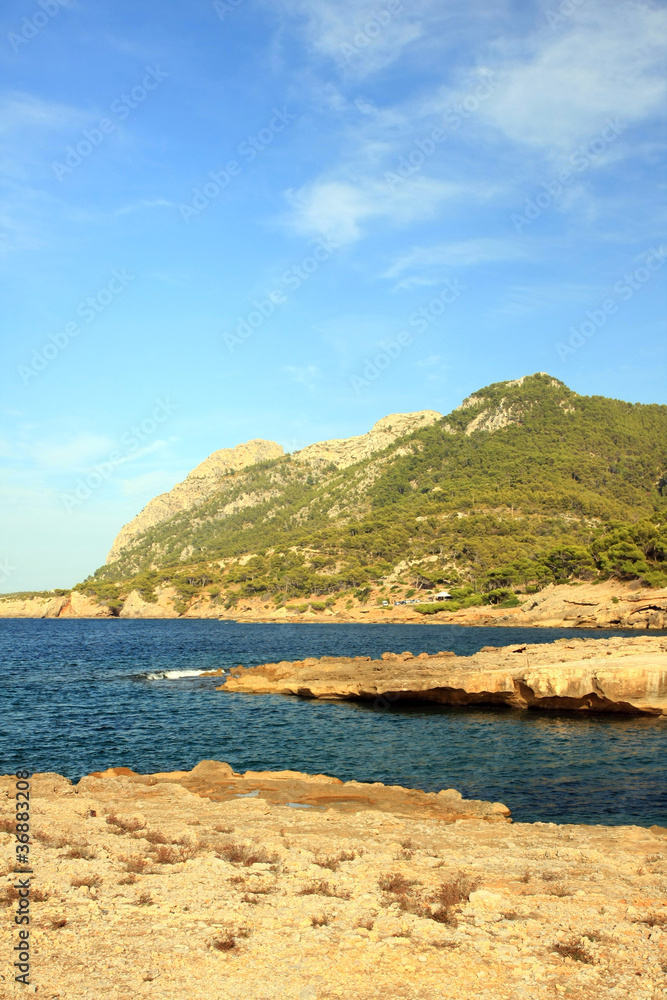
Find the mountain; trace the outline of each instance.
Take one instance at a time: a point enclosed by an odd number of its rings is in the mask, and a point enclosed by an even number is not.
[[[212,454],[170,492],[154,499],[116,538],[106,564],[77,588],[111,603],[135,590],[147,601],[165,586],[175,591],[182,608],[203,593],[229,608],[241,597],[259,597],[279,604],[288,599],[348,593],[354,600],[449,585],[460,602],[512,598],[512,590],[534,591],[548,583],[605,576],[642,580],[649,585],[667,582],[667,407],[578,395],[552,376],[542,373],[481,388],[445,417],[433,411],[385,416],[364,436],[312,445],[290,455],[273,442],[254,441]]]

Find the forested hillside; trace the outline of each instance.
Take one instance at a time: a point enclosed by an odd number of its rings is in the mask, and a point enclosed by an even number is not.
[[[480,390],[450,414],[347,468],[305,461],[289,455],[222,476],[215,493],[194,510],[183,512],[143,533],[78,588],[112,604],[134,589],[150,601],[159,586],[174,586],[184,604],[204,590],[229,607],[242,596],[259,595],[279,605],[289,598],[326,597],[345,591],[363,600],[372,588],[395,598],[441,585],[453,587],[458,602],[506,601],[513,591],[533,591],[550,582],[610,576],[640,580],[649,585],[667,585],[667,407],[580,396],[549,375],[538,374],[513,382],[497,383]]]

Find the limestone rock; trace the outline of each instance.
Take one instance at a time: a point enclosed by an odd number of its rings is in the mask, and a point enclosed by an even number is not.
[[[399,438],[411,433],[421,427],[429,426],[442,418],[441,414],[435,411],[426,410],[407,414],[392,414],[377,421],[368,433],[347,439],[333,439],[308,446],[293,454],[294,459],[316,465],[332,464],[342,469],[354,464],[387,447]]]
[[[122,550],[139,535],[150,528],[170,518],[180,511],[192,509],[205,501],[215,490],[219,480],[223,476],[264,461],[279,458],[285,454],[283,448],[275,442],[256,439],[229,449],[222,449],[213,453],[188,474],[185,480],[177,485],[170,491],[151,500],[135,518],[121,529],[112,546],[107,558],[107,564],[115,561]]]
[[[403,654],[383,654],[382,659],[335,657],[263,665],[231,671],[220,691],[262,694],[274,693],[326,699],[369,700],[382,707],[401,701],[424,701],[452,705],[504,705],[516,708],[667,715],[667,637],[632,637],[605,639],[576,639],[520,646],[486,647],[471,657],[457,657],[445,653],[405,659]]]

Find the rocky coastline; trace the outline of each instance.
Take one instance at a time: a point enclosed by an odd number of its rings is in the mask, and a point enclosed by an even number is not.
[[[202,618],[244,622],[368,623],[485,626],[654,630],[667,629],[667,588],[653,589],[615,581],[603,581],[576,585],[550,585],[534,595],[520,595],[521,605],[513,608],[486,606],[469,608],[451,612],[446,609],[431,615],[420,614],[412,604],[378,604],[379,595],[374,592],[366,603],[342,598],[324,609],[315,601],[277,607],[258,599],[244,599],[229,609],[209,595],[193,598],[185,610],[178,610],[177,594],[169,587],[157,592],[155,600],[148,601],[136,592],[129,593],[120,608],[113,608],[79,591],[63,595],[0,597],[0,618],[147,618],[151,619]]]
[[[487,705],[550,711],[576,711],[650,715],[667,718],[667,637],[630,637],[603,639],[560,639],[553,643],[485,647],[473,656],[463,657],[446,650],[432,655],[384,652],[380,660],[372,660],[370,656],[312,658],[234,669],[218,690],[225,693],[276,694],[328,700],[366,700],[385,707],[393,703],[418,701],[453,706]]]
[[[32,778],[33,845],[30,881],[33,958],[29,991],[60,1000],[124,1000],[128,997],[255,1000],[428,1000],[432,998],[502,1000],[616,1000],[662,1000],[667,966],[667,828],[513,823],[505,805],[465,801],[454,789],[430,795],[419,791],[292,772],[236,772],[227,764],[206,760],[190,771],[141,775],[122,767],[95,773],[74,783],[54,773]],[[0,778],[0,840],[5,860],[2,900],[6,915],[1,932],[5,956],[15,944],[16,877],[11,871],[15,778]],[[0,988],[6,997],[22,996],[26,987],[4,981]]]

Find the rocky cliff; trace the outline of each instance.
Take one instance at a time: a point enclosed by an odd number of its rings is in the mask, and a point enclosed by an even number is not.
[[[315,465],[326,465],[331,464],[341,469],[346,468],[369,457],[373,454],[386,448],[399,438],[409,434],[420,428],[429,426],[440,420],[442,415],[435,411],[427,410],[408,414],[392,414],[377,421],[368,433],[347,439],[330,440],[308,446],[294,453],[293,457],[297,460]]]
[[[138,536],[148,529],[167,520],[179,512],[193,509],[202,503],[214,493],[222,477],[261,462],[278,458],[284,455],[283,447],[272,441],[255,439],[232,448],[218,450],[193,469],[184,480],[167,493],[162,494],[151,500],[135,518],[121,529],[115,540],[107,557],[107,563],[114,562],[122,550]]]

